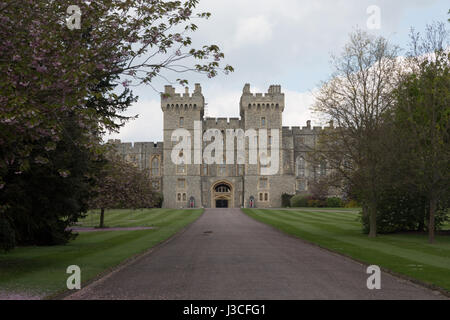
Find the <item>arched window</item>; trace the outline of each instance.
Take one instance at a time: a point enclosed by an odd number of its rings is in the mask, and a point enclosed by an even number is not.
[[[327,174],[327,165],[326,161],[322,161],[320,165],[320,175],[322,176],[326,176]]]
[[[296,165],[297,176],[302,177],[306,176],[305,175],[305,159],[301,156],[300,156],[297,158]]]
[[[230,187],[226,184],[221,184],[215,187],[215,192],[220,193],[229,193],[230,191]]]
[[[160,174],[160,161],[158,156],[154,156],[151,162],[151,175],[154,176],[159,176]]]

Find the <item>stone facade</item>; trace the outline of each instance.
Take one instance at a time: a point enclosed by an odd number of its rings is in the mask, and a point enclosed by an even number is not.
[[[123,143],[118,140],[109,141],[116,145],[118,153],[125,159],[150,172],[151,182],[156,191],[162,192],[164,199],[163,206],[167,208],[208,207],[226,206],[231,207],[256,207],[261,208],[280,207],[282,193],[294,194],[308,191],[308,180],[327,173],[326,167],[314,168],[306,162],[306,156],[314,147],[321,127],[311,127],[310,120],[305,127],[282,127],[282,117],[285,105],[285,98],[279,85],[270,86],[267,93],[251,93],[249,84],[245,84],[240,102],[240,118],[204,118],[205,101],[200,84],[196,84],[194,91],[191,95],[187,88],[184,94],[176,93],[172,86],[166,86],[165,91],[161,98],[161,105],[164,115],[164,125],[163,142]],[[194,121],[201,122],[203,132],[209,129],[216,129],[222,131],[226,146],[226,130],[267,129],[270,136],[271,129],[279,129],[279,169],[276,175],[261,175],[260,164],[248,164],[249,139],[245,139],[246,164],[196,164],[176,165],[171,158],[173,147],[178,143],[171,140],[173,131],[179,128],[186,129],[194,137]],[[235,140],[234,163],[236,163],[237,145]],[[211,142],[202,142],[202,153],[207,145]],[[193,146],[191,156],[193,160],[195,151]],[[269,148],[273,141],[269,138]]]

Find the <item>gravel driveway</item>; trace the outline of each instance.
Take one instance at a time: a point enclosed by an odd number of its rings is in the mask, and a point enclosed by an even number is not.
[[[185,231],[150,253],[68,297],[70,299],[235,299],[415,299],[441,299],[445,297],[436,292],[397,278],[385,273],[381,277],[381,290],[369,290],[366,286],[367,277],[366,267],[349,259],[306,243],[301,240],[285,235],[275,229],[253,220],[237,209],[206,209],[204,214]]]

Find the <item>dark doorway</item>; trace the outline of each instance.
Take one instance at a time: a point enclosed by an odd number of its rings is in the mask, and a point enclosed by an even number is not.
[[[216,208],[228,208],[228,200],[216,200]]]

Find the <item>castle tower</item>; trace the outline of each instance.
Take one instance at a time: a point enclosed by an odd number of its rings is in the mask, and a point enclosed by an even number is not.
[[[183,165],[177,165],[173,163],[171,156],[172,151],[177,142],[172,142],[171,137],[174,130],[181,128],[186,129],[191,134],[191,158],[192,164],[194,159],[194,121],[203,121],[205,101],[200,84],[195,84],[194,92],[191,95],[187,87],[184,94],[176,93],[172,86],[165,86],[165,91],[162,95],[161,100],[161,106],[164,116],[163,124],[164,166],[164,178],[163,182],[164,202],[164,206],[168,208],[185,208],[191,206],[192,199],[195,207],[201,207],[201,192],[200,165],[189,164]]]
[[[272,204],[277,202],[280,195],[274,190],[283,182],[280,178],[283,172],[282,159],[282,143],[283,139],[282,126],[282,115],[285,105],[285,97],[280,85],[271,85],[266,93],[257,93],[253,94],[250,90],[250,84],[245,84],[240,101],[240,113],[243,125],[245,130],[253,129],[257,130],[266,128],[268,136],[268,148],[273,151],[273,147],[277,142],[279,147],[278,170],[277,174],[265,177],[261,175],[261,168],[259,156],[257,165],[247,165],[245,180],[245,199],[255,198],[259,207],[268,207]],[[276,136],[272,137],[272,129],[278,130],[278,140],[275,141]],[[247,160],[250,146],[247,140],[246,146]]]

